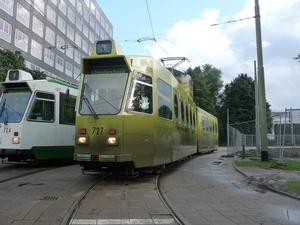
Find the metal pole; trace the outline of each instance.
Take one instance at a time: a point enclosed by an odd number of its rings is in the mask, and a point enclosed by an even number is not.
[[[261,143],[260,138],[260,134],[259,129],[260,131],[259,122],[259,110],[258,93],[257,75],[256,72],[256,61],[254,61],[254,68],[255,86],[255,118],[256,136],[256,156],[259,156],[260,154],[260,147]]]
[[[291,141],[293,146],[295,146],[294,140],[293,125],[292,111],[292,107],[290,107],[290,119],[291,133]]]
[[[259,105],[259,118],[260,126],[261,148],[261,160],[264,161],[268,161],[268,149],[267,128],[266,103],[265,90],[264,69],[263,65],[262,44],[261,32],[260,15],[258,0],[255,0],[255,11],[256,33],[256,44],[257,48],[258,74],[258,91],[259,99],[258,97]]]
[[[227,155],[229,155],[229,110],[227,107]]]

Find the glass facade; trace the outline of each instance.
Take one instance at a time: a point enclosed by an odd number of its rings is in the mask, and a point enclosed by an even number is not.
[[[0,49],[8,49],[14,52],[20,50],[25,59],[26,66],[29,68],[44,71],[49,77],[60,78],[72,82],[79,74],[81,70],[81,58],[90,55],[94,41],[97,40],[113,38],[113,26],[101,9],[96,0],[37,0],[33,1],[27,0],[0,0]]]

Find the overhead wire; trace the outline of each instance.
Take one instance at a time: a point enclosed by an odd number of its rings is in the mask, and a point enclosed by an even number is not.
[[[147,0],[145,0],[147,8],[149,20],[152,32],[152,34],[153,38],[141,38],[135,41],[140,42],[144,41],[153,40],[165,53],[169,56],[170,56],[168,52],[157,42],[154,31],[153,27],[152,18],[151,20],[151,15]],[[183,70],[182,67],[181,70]]]
[[[151,17],[151,15],[149,7],[147,0],[145,0],[147,8],[149,20],[152,32],[152,34],[153,38],[148,37],[140,38],[133,38],[129,40],[125,40],[125,42],[138,42],[149,41],[153,41],[169,56],[170,56],[168,52],[157,42],[156,37],[156,36],[163,35],[171,33],[180,32],[182,32],[182,30],[175,31],[162,33],[158,34],[155,34]],[[216,26],[224,24],[239,22],[245,20],[256,18],[258,16],[250,16],[252,17],[240,18],[242,19],[231,20],[219,23],[211,24],[208,26]],[[193,28],[191,29],[187,29],[190,30],[196,29],[198,28]],[[122,42],[121,40],[120,42]]]

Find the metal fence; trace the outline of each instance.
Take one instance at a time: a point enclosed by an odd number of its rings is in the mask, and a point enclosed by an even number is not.
[[[273,135],[269,137],[268,141],[268,145],[269,157],[280,158],[282,157],[287,158],[300,158],[300,135],[293,135],[287,134],[289,135]],[[243,147],[247,150],[251,150],[257,156],[261,157],[260,146],[260,140],[254,135],[249,135],[243,134],[238,130],[230,126],[228,127],[228,133],[227,155],[233,155],[241,152]]]

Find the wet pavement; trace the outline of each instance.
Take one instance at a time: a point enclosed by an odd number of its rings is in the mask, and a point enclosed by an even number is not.
[[[221,148],[218,152],[197,156],[169,167],[163,175],[161,179],[164,196],[171,207],[185,225],[268,225],[281,225],[300,224],[300,200],[267,189],[265,184],[274,180],[300,179],[299,172],[287,172],[275,170],[244,167],[235,168],[232,163],[236,158],[220,157],[227,152]],[[47,224],[66,224],[66,215],[84,193],[86,189],[98,180],[98,176],[82,175],[80,165],[74,165],[40,172],[29,177],[23,177],[0,184],[0,224]],[[75,217],[72,224],[168,224],[176,224],[165,207],[157,196],[155,188],[155,175],[150,175],[127,181],[124,185],[122,179],[110,178],[94,188],[92,192],[84,200]]]
[[[194,158],[183,163],[180,163],[168,170],[162,183],[168,201],[184,221],[186,225],[190,224],[217,225],[248,225],[252,224],[267,225],[275,225],[300,224],[300,200],[289,197],[260,187],[254,181],[256,178],[259,182],[264,177],[276,177],[276,171],[261,169],[239,167],[237,171],[233,165],[234,158],[220,157],[227,152],[221,150],[212,154],[194,157]],[[299,175],[292,172],[287,174],[281,173],[277,175],[284,179],[284,175],[289,178]]]

